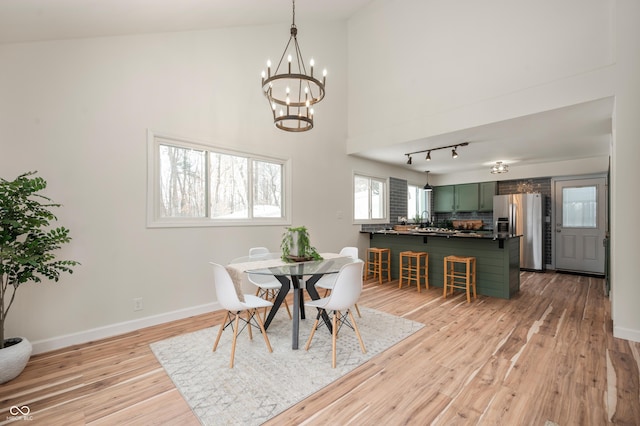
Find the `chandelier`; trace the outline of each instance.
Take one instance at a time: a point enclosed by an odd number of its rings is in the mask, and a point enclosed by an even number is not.
[[[297,40],[297,28],[295,24],[295,0],[292,0],[293,16],[289,40],[277,66],[272,74],[271,61],[267,61],[267,71],[262,71],[262,90],[269,103],[273,116],[275,126],[281,130],[293,132],[302,132],[312,129],[314,124],[314,113],[313,106],[325,97],[326,68],[323,72],[322,82],[314,76],[314,60],[310,59],[310,73],[307,72]],[[283,64],[284,57],[287,56],[287,63]]]
[[[490,171],[492,174],[496,174],[507,173],[508,171],[508,165],[504,164],[500,161],[499,160],[496,164],[491,167]]]

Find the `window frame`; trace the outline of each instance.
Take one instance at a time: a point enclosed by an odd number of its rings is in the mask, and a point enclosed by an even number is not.
[[[389,223],[389,179],[364,173],[356,172],[354,170],[352,177],[352,191],[351,195],[352,199],[352,216],[353,224],[384,224]],[[355,182],[356,178],[367,178],[369,181],[373,180],[382,183],[384,192],[383,200],[384,204],[382,209],[384,213],[383,218],[377,219],[372,219],[371,216],[371,185],[369,185],[368,204],[368,219],[356,219],[355,216],[356,209],[355,194]]]
[[[246,226],[286,226],[291,225],[291,159],[270,156],[225,148],[201,141],[197,141],[165,134],[158,133],[148,129],[147,134],[147,228],[189,227],[223,227]],[[200,150],[205,152],[205,201],[206,208],[204,217],[164,217],[160,215],[162,202],[161,198],[159,169],[160,165],[160,145],[167,145],[180,148]],[[210,176],[211,170],[210,153],[216,153],[249,158],[248,196],[250,201],[248,218],[218,219],[210,217]],[[277,218],[261,217],[253,217],[253,161],[260,161],[278,164],[282,166],[282,216]]]
[[[430,198],[427,193],[429,191],[423,190],[423,185],[419,184],[416,184],[409,182],[407,184],[407,219],[410,223],[415,219],[415,215],[410,217],[409,213],[409,202],[408,198],[409,192],[411,187],[415,187],[420,192],[420,196],[424,204],[425,209],[417,213],[421,215],[423,223],[430,220],[431,210],[430,202]],[[426,217],[422,217],[422,212],[424,211],[428,212]]]

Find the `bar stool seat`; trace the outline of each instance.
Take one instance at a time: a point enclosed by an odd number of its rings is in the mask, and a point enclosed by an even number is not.
[[[368,248],[367,251],[365,273],[365,278],[369,278],[370,274],[372,274],[374,278],[378,278],[380,284],[382,284],[383,278],[383,273],[386,272],[387,276],[387,281],[391,281],[391,270],[390,266],[391,260],[391,250],[388,248]]]
[[[476,257],[448,255],[444,259],[444,286],[443,297],[446,298],[448,294],[453,294],[454,289],[466,289],[467,303],[471,303],[471,289],[473,292],[473,298],[477,299],[476,288]],[[460,267],[456,268],[456,265],[464,265],[464,270]]]
[[[429,289],[428,274],[428,252],[408,251],[404,251],[399,254],[400,271],[399,272],[399,284],[398,288],[402,288],[405,278],[409,287],[412,283],[412,281],[416,283],[418,292],[421,292],[421,281],[424,281],[425,289]]]

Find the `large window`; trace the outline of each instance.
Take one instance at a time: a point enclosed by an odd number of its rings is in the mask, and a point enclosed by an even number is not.
[[[354,219],[357,223],[376,222],[385,222],[387,217],[386,198],[386,180],[378,178],[360,175],[355,174],[354,177]]]
[[[407,209],[407,218],[408,220],[422,223],[430,220],[427,192],[420,186],[409,184],[407,186],[408,190]]]
[[[149,226],[197,226],[287,224],[289,215],[287,192],[290,185],[286,184],[288,161],[219,149],[173,138],[160,136],[149,132],[149,207],[148,220]]]

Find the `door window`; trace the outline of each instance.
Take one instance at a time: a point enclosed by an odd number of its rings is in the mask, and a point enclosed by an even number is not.
[[[567,187],[563,188],[562,198],[563,202],[562,209],[562,226],[565,228],[597,228],[597,186],[585,186],[583,187]]]

